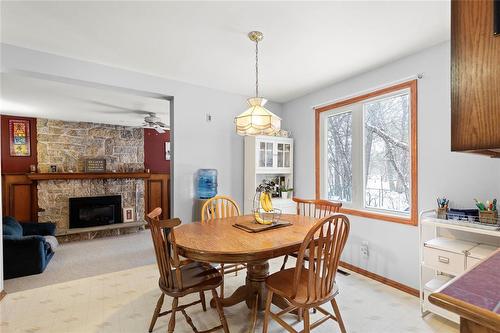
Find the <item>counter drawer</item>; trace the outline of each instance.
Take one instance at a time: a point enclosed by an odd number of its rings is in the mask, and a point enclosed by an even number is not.
[[[479,259],[470,257],[467,257],[467,268],[471,268],[475,266],[481,262],[483,261],[483,259]]]
[[[437,270],[443,272],[450,274],[457,275],[465,271],[465,255],[428,247],[424,246],[423,253],[424,264],[429,267]]]

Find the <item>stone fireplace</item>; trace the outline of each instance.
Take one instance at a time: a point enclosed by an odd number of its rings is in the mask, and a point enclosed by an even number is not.
[[[84,160],[90,158],[106,158],[106,167],[108,172],[142,171],[144,167],[144,130],[140,128],[91,123],[61,121],[57,120],[37,119],[37,142],[38,172],[49,172],[51,164],[57,166],[57,172],[84,172]],[[78,179],[56,180],[38,180],[37,188],[39,213],[38,218],[40,222],[51,221],[56,223],[59,231],[69,230],[70,226],[70,198],[113,196],[121,196],[121,208],[135,208],[135,221],[141,221],[144,217],[144,179],[128,179]]]

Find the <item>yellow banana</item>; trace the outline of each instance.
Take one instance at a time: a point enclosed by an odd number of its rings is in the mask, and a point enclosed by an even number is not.
[[[272,202],[271,197],[269,192],[262,192],[260,196],[260,203],[263,209],[267,212],[268,212],[272,211],[273,207],[272,206]]]
[[[261,218],[259,213],[257,212],[253,214],[255,215],[254,216],[256,220],[259,224],[266,224],[264,225],[272,224],[272,220],[265,220]]]

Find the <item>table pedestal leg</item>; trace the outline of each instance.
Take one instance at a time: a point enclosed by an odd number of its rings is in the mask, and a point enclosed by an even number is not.
[[[245,301],[249,309],[253,309],[257,293],[259,295],[258,300],[257,308],[260,312],[264,310],[266,295],[267,291],[265,287],[265,281],[269,273],[269,265],[268,261],[260,261],[260,262],[247,263],[247,273],[245,285],[238,287],[232,295],[226,298],[221,299],[221,305],[224,307],[229,307],[244,301]],[[215,301],[212,299],[210,303],[211,307],[215,309]]]
[[[262,312],[265,308],[265,303],[267,292],[265,281],[269,274],[269,265],[268,261],[262,261],[258,262],[247,263],[247,275],[246,280],[247,292],[246,303],[249,308],[253,308],[254,304],[256,300],[256,295],[258,295],[257,302],[257,310]]]

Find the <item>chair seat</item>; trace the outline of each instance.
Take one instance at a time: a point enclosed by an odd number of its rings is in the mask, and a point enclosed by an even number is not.
[[[222,276],[218,270],[209,264],[198,262],[191,262],[185,265],[184,265],[179,268],[182,278],[182,288],[177,284],[177,279],[173,279],[174,284],[173,288],[166,288],[160,277],[159,287],[166,292],[173,293],[178,293],[182,294],[187,293],[192,289],[195,288],[199,290],[208,290],[216,288],[222,284]],[[174,270],[173,275],[178,274]]]
[[[285,298],[292,303],[298,305],[304,305],[313,304],[317,298],[314,294],[307,297],[308,273],[308,269],[302,267],[302,269],[296,295],[294,299],[292,299],[293,291],[293,283],[295,268],[291,268],[289,269],[281,270],[269,276],[266,280],[266,284],[268,288],[275,293]],[[322,298],[323,300],[335,297],[338,293],[338,288],[336,283],[330,294]]]

